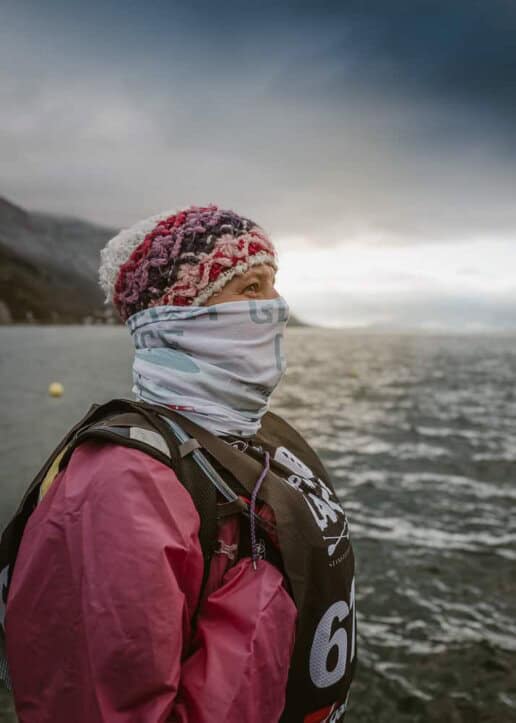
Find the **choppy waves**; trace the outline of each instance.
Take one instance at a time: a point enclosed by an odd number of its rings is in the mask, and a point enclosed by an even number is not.
[[[516,721],[516,515],[516,340],[508,338],[454,338],[359,336],[299,329],[289,337],[289,374],[274,405],[301,429],[321,453],[348,512],[356,553],[361,666],[354,692],[350,720],[371,721],[481,720]]]

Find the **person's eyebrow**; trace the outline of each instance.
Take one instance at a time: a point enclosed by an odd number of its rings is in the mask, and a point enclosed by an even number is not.
[[[255,267],[250,269],[243,275],[240,278],[241,283],[246,284],[254,283],[252,281],[258,279],[260,282],[269,277],[270,273],[265,269],[260,269],[259,267]],[[275,282],[276,276],[276,271],[271,267],[273,274],[273,282]]]

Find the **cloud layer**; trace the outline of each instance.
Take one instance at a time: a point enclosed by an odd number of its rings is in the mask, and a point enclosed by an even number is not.
[[[216,15],[207,6],[160,3],[148,10],[114,2],[88,6],[51,2],[48,7],[12,4],[1,32],[1,182],[4,193],[31,207],[75,213],[118,226],[165,207],[212,200],[244,210],[279,235],[300,235],[322,244],[350,240],[399,242],[512,233],[516,225],[512,188],[516,180],[515,147],[516,90],[514,85],[516,16],[509,3],[433,2],[378,2],[325,4],[314,15],[313,4],[301,3],[293,11],[223,2]]]

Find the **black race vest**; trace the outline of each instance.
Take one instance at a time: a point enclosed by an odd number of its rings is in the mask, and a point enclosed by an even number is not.
[[[295,645],[290,668],[282,723],[335,723],[343,719],[356,663],[356,617],[353,555],[347,520],[320,459],[298,432],[277,415],[269,412],[263,417],[260,431],[255,437],[230,444],[167,408],[126,400],[114,400],[102,406],[94,405],[87,414],[65,437],[32,482],[11,522],[4,530],[0,543],[0,582],[5,605],[18,550],[27,520],[37,504],[41,486],[48,474],[64,468],[74,449],[86,439],[106,440],[140,449],[173,468],[181,482],[190,493],[200,514],[201,526],[199,535],[205,561],[205,577],[216,541],[218,521],[222,515],[241,513],[243,523],[248,525],[249,509],[242,497],[249,497],[262,470],[264,450],[271,454],[271,468],[260,487],[259,498],[273,509],[276,522],[273,532],[279,541],[279,558],[268,538],[271,528],[266,525],[259,531],[265,556],[281,567],[298,611]],[[217,504],[216,490],[193,460],[192,451],[202,451],[238,498],[232,502]],[[180,426],[190,440],[180,444],[166,421],[167,417]]]

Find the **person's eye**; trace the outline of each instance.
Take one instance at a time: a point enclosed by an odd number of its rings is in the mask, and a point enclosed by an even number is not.
[[[260,287],[259,283],[255,282],[245,287],[244,291],[245,293],[249,292],[256,293],[258,292]]]

